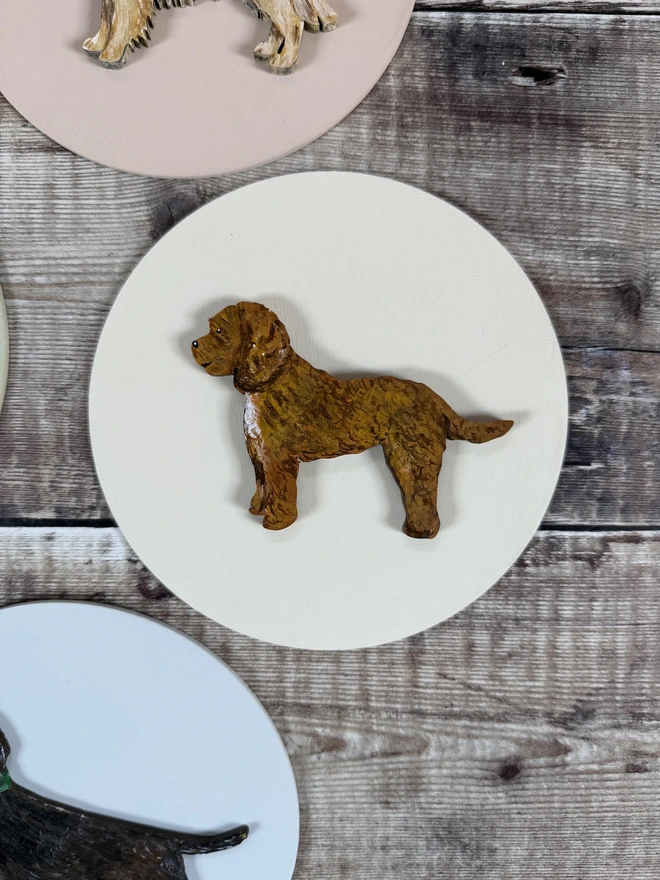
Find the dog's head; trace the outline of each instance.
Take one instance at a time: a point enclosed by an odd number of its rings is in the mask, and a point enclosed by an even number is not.
[[[6,768],[6,762],[11,752],[11,748],[7,739],[2,730],[0,728],[0,771],[4,772]]]
[[[272,311],[257,303],[243,302],[233,306],[229,306],[209,320],[210,332],[192,343],[192,353],[197,363],[213,376],[233,375],[236,388],[243,393],[261,390],[284,369],[292,351],[288,334],[284,326]]]

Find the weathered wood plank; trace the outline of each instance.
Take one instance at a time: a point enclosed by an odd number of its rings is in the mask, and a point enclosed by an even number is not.
[[[416,0],[415,8],[419,10],[504,12],[520,13],[541,12],[618,15],[623,14],[657,14],[660,10],[660,0],[646,0],[642,3],[637,0]]]
[[[56,301],[9,301],[9,315],[13,346],[10,378],[0,426],[0,519],[104,519],[110,516],[95,475],[88,436],[87,415],[87,388],[95,347],[108,307],[94,302],[72,304]],[[557,493],[545,520],[548,524],[647,526],[660,525],[660,470],[657,466],[660,454],[660,354],[590,350],[565,351],[571,398],[571,428],[566,460]]]
[[[627,352],[608,352],[596,350],[564,351],[564,358],[569,381],[570,409],[569,438],[565,460],[557,491],[546,517],[546,523],[590,526],[605,522],[611,525],[650,524],[660,523],[660,469],[656,466],[660,458],[660,432],[654,426],[660,424],[660,382],[657,375],[660,365],[658,355]]]
[[[297,877],[362,878],[439,877],[500,880],[567,877],[656,878],[660,867],[660,848],[657,843],[660,709],[659,643],[660,629],[660,533],[540,533],[511,573],[471,608],[425,634],[383,648],[337,654],[297,651],[266,645],[232,633],[194,613],[157,584],[134,557],[116,529],[0,529],[0,605],[35,599],[61,598],[106,602],[149,614],[197,638],[233,666],[266,705],[290,750],[301,793],[304,826]]]
[[[4,102],[0,103],[0,275],[10,299],[108,304],[124,277],[150,244],[177,220],[211,198],[247,182],[275,174],[318,168],[364,171],[394,176],[448,198],[485,223],[520,260],[540,289],[565,345],[660,350],[660,249],[655,231],[660,202],[656,145],[660,136],[660,97],[656,85],[660,71],[655,17],[516,14],[416,13],[401,50],[387,74],[361,107],[334,131],[297,155],[256,171],[215,180],[157,181],[113,173],[64,152],[30,127]]]

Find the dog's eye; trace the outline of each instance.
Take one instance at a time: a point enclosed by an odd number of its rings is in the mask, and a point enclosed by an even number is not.
[[[216,328],[216,334],[222,334],[222,330],[220,328]]]

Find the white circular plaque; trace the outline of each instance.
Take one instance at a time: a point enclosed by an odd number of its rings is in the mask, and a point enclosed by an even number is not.
[[[9,768],[14,781],[43,795],[82,809],[178,831],[208,834],[246,824],[252,829],[246,841],[232,850],[185,858],[189,877],[193,880],[290,880],[296,860],[299,831],[298,799],[294,777],[283,743],[266,712],[244,683],[209,651],[179,633],[145,617],[102,606],[60,602],[39,602],[0,610],[0,726],[12,746]]]
[[[444,620],[477,598],[501,577],[524,549],[544,515],[560,471],[567,429],[567,392],[561,354],[550,320],[533,286],[507,251],[483,228],[458,209],[426,193],[386,179],[343,173],[312,173],[274,179],[241,189],[203,208],[168,233],[141,262],[120,292],[103,331],[93,369],[90,397],[91,436],[98,473],[114,516],[134,550],[164,584],[194,607],[231,628],[271,642],[313,649],[358,648],[402,638]],[[294,349],[311,363],[341,377],[388,374],[427,383],[465,417],[515,419],[515,426],[505,437],[481,446],[449,441],[440,478],[439,505],[443,528],[434,540],[415,540],[401,533],[404,514],[401,498],[379,447],[359,455],[300,465],[298,522],[282,532],[268,532],[247,512],[255,477],[244,444],[242,418],[244,400],[228,378],[211,378],[191,359],[190,341],[207,332],[207,319],[228,304],[244,300],[261,302],[273,309],[287,326]]]

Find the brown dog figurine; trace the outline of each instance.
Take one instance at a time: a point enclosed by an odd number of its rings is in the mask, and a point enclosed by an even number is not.
[[[438,480],[447,438],[483,443],[508,433],[513,421],[474,422],[463,419],[439,396],[424,384],[388,377],[341,380],[315,368],[293,351],[286,328],[273,312],[260,304],[244,302],[228,307],[210,319],[210,333],[192,343],[192,355],[211,376],[234,376],[235,387],[247,397],[244,418],[246,445],[255,470],[257,487],[250,506],[250,513],[263,517],[263,527],[274,530],[288,528],[297,518],[297,477],[300,463],[362,452],[376,445],[382,446],[389,466],[401,490],[406,511],[403,532],[414,538],[433,538],[441,527],[436,505]]]

